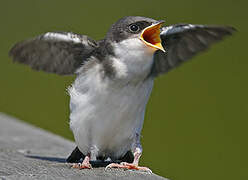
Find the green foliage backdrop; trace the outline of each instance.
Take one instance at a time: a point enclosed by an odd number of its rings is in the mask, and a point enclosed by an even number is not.
[[[156,80],[155,85],[146,113],[142,142],[144,149],[141,165],[149,166],[154,172],[175,180],[239,180],[248,179],[247,134],[248,118],[247,50],[247,35],[248,31],[247,14],[247,0],[179,0],[175,1],[169,0],[138,1],[128,0],[123,1],[115,0],[98,1],[76,0],[71,1],[61,0],[1,0],[0,5],[0,110],[30,123],[70,139],[74,139],[69,128],[69,99],[66,90],[75,77],[61,77],[56,75],[33,71],[27,67],[12,63],[8,55],[8,51],[15,42],[49,31],[71,31],[88,35],[95,39],[102,39],[110,25],[123,16],[132,15],[138,15],[165,20],[167,25],[180,22],[202,24],[225,24],[234,26],[240,31],[233,36],[216,45],[209,51],[196,57],[191,61]]]

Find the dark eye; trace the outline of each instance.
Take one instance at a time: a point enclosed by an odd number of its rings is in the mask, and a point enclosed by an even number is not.
[[[129,27],[129,28],[131,32],[135,32],[139,31],[139,26],[135,24],[131,24]]]

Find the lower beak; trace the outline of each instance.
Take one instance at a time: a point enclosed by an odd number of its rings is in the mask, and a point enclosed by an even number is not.
[[[162,50],[164,53],[165,51],[161,43],[160,34],[160,29],[163,22],[162,20],[161,22],[154,24],[152,24],[152,25],[148,27],[143,30],[140,36],[140,39],[147,45],[154,48]]]

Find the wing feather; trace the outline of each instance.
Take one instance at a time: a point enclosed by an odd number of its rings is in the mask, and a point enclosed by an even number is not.
[[[49,32],[32,39],[31,39],[15,44],[13,48],[10,50],[9,54],[13,59],[13,61],[28,65],[35,70],[41,70],[46,72],[55,73],[62,75],[70,75],[74,73],[83,63],[89,57],[91,52],[98,46],[97,42],[86,36],[73,33],[69,32]]]
[[[155,52],[154,59],[154,64],[152,69],[152,73],[155,77],[160,74],[165,73],[178,66],[184,62],[190,59],[197,54],[207,49],[212,44],[221,40],[226,36],[231,35],[235,30],[234,28],[226,26],[217,26],[203,25],[181,24],[178,24],[166,27],[163,27],[160,35],[162,42],[162,44],[166,52],[159,51]]]

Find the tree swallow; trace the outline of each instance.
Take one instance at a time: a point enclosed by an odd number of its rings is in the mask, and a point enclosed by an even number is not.
[[[142,152],[140,140],[146,106],[150,96],[153,86],[154,79],[159,75],[166,73],[191,58],[198,53],[205,50],[212,44],[223,39],[224,36],[231,35],[236,29],[226,26],[195,25],[191,24],[179,24],[161,27],[164,21],[158,21],[150,18],[134,16],[129,16],[121,19],[114,23],[103,40],[96,41],[85,35],[81,35],[69,32],[49,32],[32,39],[17,43],[10,51],[10,55],[14,61],[29,65],[32,69],[63,75],[71,75],[76,74],[77,76],[74,82],[68,89],[70,96],[70,127],[73,133],[77,146],[68,159],[69,162],[76,161],[83,157],[83,162],[78,164],[74,164],[74,168],[91,168],[91,161],[111,159],[113,161],[122,160],[121,164],[115,163],[108,164],[107,168],[112,168],[114,167],[147,171],[151,172],[149,168],[138,165]]]

